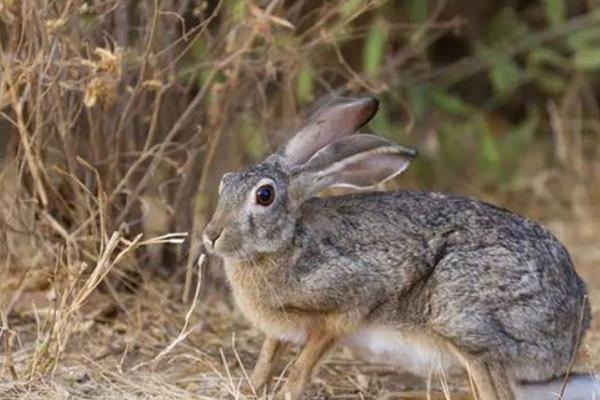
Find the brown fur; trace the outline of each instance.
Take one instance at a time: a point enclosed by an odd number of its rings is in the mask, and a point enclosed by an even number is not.
[[[299,397],[310,380],[313,370],[323,356],[343,333],[350,331],[352,325],[344,317],[334,313],[317,313],[278,304],[277,295],[274,288],[266,289],[270,282],[266,278],[274,272],[268,267],[273,264],[266,262],[261,265],[240,265],[238,260],[231,263],[226,262],[226,270],[238,305],[250,320],[258,327],[276,337],[286,331],[297,331],[299,326],[305,333],[302,350],[292,365],[288,378],[280,393],[282,399],[287,392],[294,399]],[[276,338],[267,336],[262,347],[250,380],[255,392],[259,392],[270,380],[276,372],[277,363],[287,347],[283,341]],[[264,295],[270,291],[271,295]]]

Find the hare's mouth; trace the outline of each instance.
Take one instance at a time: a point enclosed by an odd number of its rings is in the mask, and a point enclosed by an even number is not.
[[[228,257],[237,256],[239,252],[239,248],[235,245],[235,241],[228,237],[227,232],[222,231],[217,235],[211,237],[205,233],[202,237],[202,241],[205,248],[208,253],[223,257]]]

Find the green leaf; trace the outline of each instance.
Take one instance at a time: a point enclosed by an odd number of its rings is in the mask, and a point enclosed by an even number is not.
[[[190,50],[191,55],[194,63],[198,63],[205,62],[207,59],[207,50],[204,42],[202,41],[196,41],[198,42],[194,43]]]
[[[496,91],[500,95],[504,95],[516,88],[522,82],[521,71],[513,60],[507,58],[498,61],[492,68],[490,71],[490,78]]]
[[[568,82],[564,76],[558,73],[554,72],[550,70],[546,70],[538,68],[535,68],[530,71],[531,76],[535,82],[540,88],[546,92],[554,95],[558,95],[562,93],[566,90]]]
[[[424,115],[427,108],[429,102],[428,95],[428,89],[426,85],[417,83],[412,83],[412,82],[407,85],[407,92],[412,112],[415,114],[416,118],[418,118]]]
[[[549,47],[539,47],[532,50],[527,56],[526,70],[528,77],[534,81],[541,89],[548,93],[555,95],[563,93],[567,85],[567,72],[571,65],[569,60],[557,51]]]
[[[314,99],[314,77],[313,70],[310,64],[306,63],[301,66],[301,67],[296,78],[296,83],[295,87],[296,91],[296,97],[299,102],[304,104],[310,102]]]
[[[586,48],[580,49],[575,52],[574,61],[575,66],[583,70],[593,70],[600,69],[600,46],[595,48]]]
[[[429,24],[426,23],[429,16],[429,0],[408,0],[407,3],[409,18],[410,22],[420,25],[411,36],[410,41],[414,46],[422,51],[422,48],[425,44],[423,40],[429,29]]]
[[[505,8],[500,12],[489,22],[488,27],[485,33],[485,40],[488,45],[504,42],[516,37],[521,37],[526,35],[529,29],[527,25],[512,8]]]
[[[566,39],[568,44],[571,49],[576,50],[583,48],[594,47],[600,45],[600,30],[596,24],[591,24],[591,26],[586,27],[582,29],[576,31],[568,35]]]
[[[384,57],[389,27],[385,20],[378,18],[371,26],[367,35],[363,50],[363,71],[369,76],[376,76],[379,72]]]
[[[348,0],[344,2],[343,2],[340,8],[340,13],[343,18],[347,18],[351,16],[356,12],[357,12],[360,6],[364,4],[364,0]]]
[[[503,96],[513,90],[520,85],[524,77],[522,71],[513,59],[503,52],[481,46],[478,49],[482,57],[487,60],[490,67],[489,73],[491,81],[497,95]]]
[[[555,27],[559,26],[565,22],[567,12],[566,5],[564,0],[542,0],[543,7],[546,19],[551,26]]]
[[[229,5],[231,13],[232,18],[234,22],[238,23],[243,21],[245,17],[246,13],[246,3],[248,3],[244,0],[230,0],[230,4]]]
[[[257,125],[257,121],[251,116],[243,113],[238,120],[238,131],[245,146],[245,150],[252,160],[257,160],[264,156],[268,148],[264,135]]]
[[[504,158],[511,159],[518,158],[528,144],[533,140],[535,133],[539,126],[540,120],[540,114],[535,109],[531,109],[527,114],[527,118],[523,121],[512,127],[510,129],[506,134],[502,142],[502,151]]]
[[[450,113],[463,116],[468,116],[475,110],[470,106],[466,103],[458,96],[452,95],[441,90],[433,92],[433,97],[432,99],[437,108]]]
[[[247,149],[248,153],[253,160],[258,160],[263,157],[267,150],[267,146],[264,140],[263,136],[257,133],[248,137],[247,145]]]
[[[563,93],[567,86],[567,72],[571,67],[571,62],[565,57],[557,51],[549,47],[537,47],[527,54],[527,76],[535,82],[541,89],[550,94],[557,95]]]
[[[393,138],[393,134],[397,131],[392,124],[390,119],[390,115],[389,108],[387,103],[384,99],[380,99],[382,100],[379,105],[379,110],[371,121],[370,124],[373,130],[384,137]]]
[[[428,17],[428,9],[429,9],[427,0],[408,0],[407,4],[409,17],[411,22],[416,23],[422,23],[426,21]]]
[[[501,156],[499,151],[499,147],[497,141],[493,137],[487,130],[483,130],[480,141],[480,159],[483,167],[492,170],[496,170],[500,166],[501,162]]]
[[[528,65],[533,66],[549,66],[554,67],[560,69],[565,69],[569,67],[569,62],[564,56],[554,49],[549,47],[538,47],[531,50],[527,56]]]
[[[526,119],[511,127],[504,133],[498,142],[499,146],[499,154],[501,158],[501,166],[500,173],[495,177],[499,181],[503,181],[507,182],[517,174],[520,164],[523,159],[523,155],[528,154],[529,147],[533,141],[535,134],[539,127],[540,121],[540,113],[534,108],[529,108]]]

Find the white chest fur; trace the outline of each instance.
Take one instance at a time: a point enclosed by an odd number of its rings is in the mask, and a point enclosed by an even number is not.
[[[433,373],[442,370],[447,371],[459,366],[458,362],[453,354],[441,343],[430,335],[424,332],[401,332],[391,327],[379,326],[369,326],[361,328],[345,338],[343,343],[354,350],[361,356],[370,360],[394,364],[405,370],[421,376],[428,376]]]

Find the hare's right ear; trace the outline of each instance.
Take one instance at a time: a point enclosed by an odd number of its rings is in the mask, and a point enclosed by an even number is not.
[[[304,164],[292,170],[289,190],[290,196],[296,205],[324,189],[338,186],[362,189],[369,189],[396,176],[406,169],[411,159],[416,156],[416,151],[396,144],[377,136],[366,134],[356,134],[341,138],[320,150]]]
[[[315,113],[310,119],[306,126],[299,131],[286,145],[283,155],[288,166],[294,167],[304,163],[323,147],[344,136],[352,134],[371,119],[378,109],[378,101],[374,98],[340,98]]]

